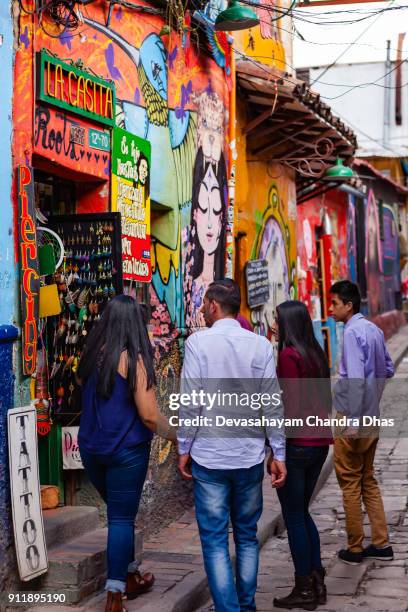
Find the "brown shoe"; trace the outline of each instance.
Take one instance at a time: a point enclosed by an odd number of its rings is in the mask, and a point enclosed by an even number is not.
[[[139,595],[146,592],[153,586],[155,579],[154,575],[150,571],[142,574],[138,571],[133,572],[129,572],[127,576],[126,589],[126,595],[128,600],[135,599]]]
[[[122,601],[123,597],[122,593],[118,592],[114,592],[108,591],[107,594],[107,599],[106,603],[105,612],[127,612],[127,609],[123,605]]]

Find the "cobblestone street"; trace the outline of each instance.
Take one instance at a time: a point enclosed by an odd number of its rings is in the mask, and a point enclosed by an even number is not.
[[[345,565],[337,559],[337,551],[346,544],[342,498],[330,460],[325,463],[322,486],[311,508],[321,535],[322,555],[327,572],[328,604],[317,609],[331,612],[408,611],[408,514],[407,510],[408,490],[408,421],[406,417],[408,390],[408,356],[401,358],[407,346],[408,328],[387,343],[394,361],[400,362],[395,378],[387,384],[382,401],[381,416],[395,419],[395,427],[381,438],[376,455],[376,473],[381,487],[395,560],[389,562],[365,561],[359,566]],[[214,612],[208,593],[194,508],[190,508],[178,519],[144,542],[142,570],[152,571],[156,577],[153,590],[125,604],[128,611],[149,612]],[[293,584],[293,568],[288,547],[286,532],[282,531],[280,508],[276,493],[270,486],[269,477],[264,478],[264,510],[258,525],[258,535],[262,545],[257,597],[258,612],[274,611],[273,599],[287,594]],[[31,610],[94,612],[104,609],[106,595],[102,592],[77,606],[37,607]],[[366,534],[369,538],[369,526],[366,520]],[[232,552],[232,534],[230,534]]]
[[[394,417],[398,423],[399,439],[382,438],[377,449],[376,460],[376,474],[381,487],[388,523],[390,527],[390,538],[394,551],[394,560],[390,562],[366,561],[359,566],[346,565],[337,559],[336,552],[346,544],[346,534],[344,528],[344,515],[340,490],[333,472],[313,503],[312,512],[321,535],[322,554],[327,573],[328,603],[318,609],[333,612],[354,612],[395,611],[402,612],[408,610],[408,519],[407,506],[408,484],[408,422],[405,415],[399,414],[404,405],[406,412],[407,395],[408,358],[404,358],[397,371],[397,377],[385,391],[382,406],[382,416]],[[293,585],[293,570],[285,531],[281,536],[270,539],[262,549],[257,597],[257,612],[277,610],[272,604],[273,598],[285,596]],[[208,605],[200,608],[201,612],[210,612],[214,608]],[[366,536],[369,536],[369,526],[366,518]]]

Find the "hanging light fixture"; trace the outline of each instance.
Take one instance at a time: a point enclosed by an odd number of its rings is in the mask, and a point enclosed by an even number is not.
[[[351,167],[344,166],[343,160],[339,157],[337,157],[335,166],[328,167],[324,174],[324,180],[331,181],[337,181],[341,182],[357,178]]]
[[[234,31],[246,29],[253,27],[259,24],[259,19],[256,13],[251,8],[243,6],[236,0],[230,0],[229,3],[228,8],[220,12],[215,21],[214,29],[217,31]]]

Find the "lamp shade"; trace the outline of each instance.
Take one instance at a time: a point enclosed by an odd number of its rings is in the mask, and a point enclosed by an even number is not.
[[[324,175],[324,180],[335,181],[346,181],[355,178],[355,175],[353,171],[350,167],[344,166],[342,158],[337,158],[334,166],[329,167],[326,171]]]
[[[214,29],[217,31],[233,31],[251,28],[259,24],[259,19],[256,13],[250,8],[242,5],[236,0],[230,0],[228,8],[220,12],[215,21]]]

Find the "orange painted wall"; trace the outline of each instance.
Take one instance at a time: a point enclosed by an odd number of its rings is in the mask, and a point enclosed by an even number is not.
[[[244,106],[240,104],[238,109],[237,148],[238,157],[237,166],[237,177],[235,207],[235,276],[240,284],[243,297],[242,311],[251,321],[257,331],[269,337],[276,305],[288,298],[294,299],[297,294],[296,263],[296,195],[294,177],[294,172],[279,164],[269,164],[259,160],[255,161],[248,159],[246,149],[246,138],[242,134],[242,126],[245,125],[246,118]],[[249,311],[245,299],[246,294],[244,269],[246,261],[259,258],[268,260],[270,287],[270,298],[268,303],[259,310]]]

